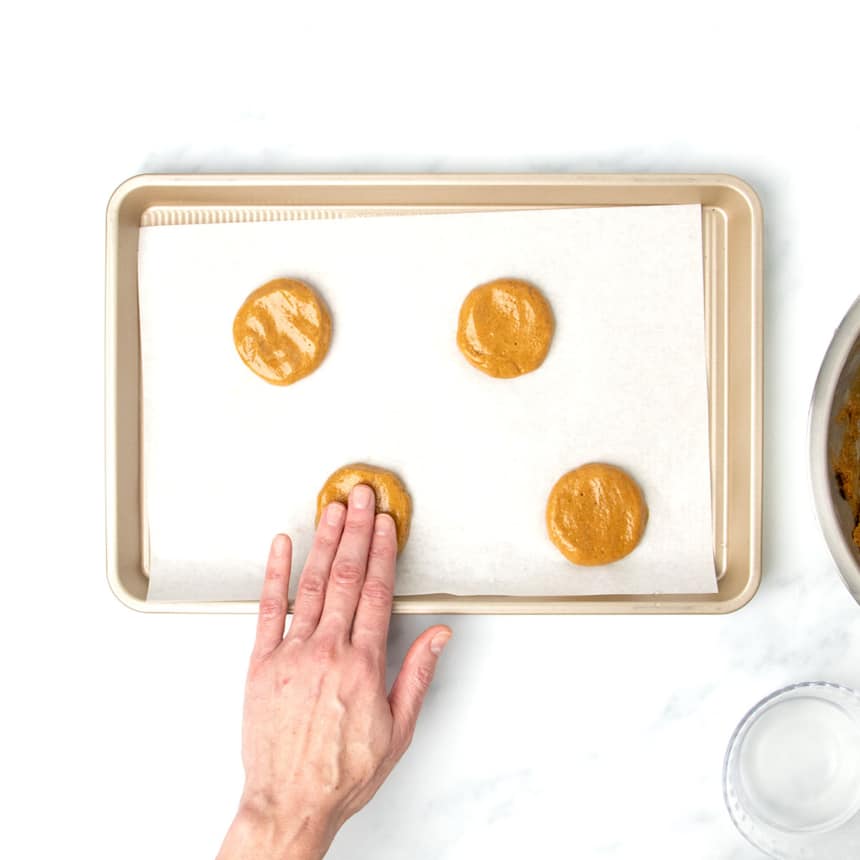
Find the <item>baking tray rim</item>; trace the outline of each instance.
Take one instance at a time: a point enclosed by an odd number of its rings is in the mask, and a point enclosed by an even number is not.
[[[405,614],[726,614],[742,608],[756,595],[761,579],[763,348],[763,258],[762,254],[763,218],[761,202],[754,188],[740,177],[726,173],[344,173],[253,173],[137,174],[122,182],[111,194],[106,213],[105,384],[105,457],[106,573],[111,591],[124,606],[146,613],[189,613],[244,614],[256,612],[257,601],[150,601],[132,594],[121,580],[118,561],[117,480],[117,332],[115,327],[118,283],[119,220],[129,195],[141,189],[161,186],[179,188],[323,187],[337,185],[402,188],[435,186],[523,188],[561,186],[611,188],[723,187],[738,196],[749,212],[751,298],[750,321],[750,448],[749,575],[740,591],[727,600],[714,599],[714,595],[655,595],[651,600],[640,594],[635,602],[629,595],[571,596],[521,596],[428,594],[394,597],[394,613]],[[553,204],[559,206],[661,205],[644,203],[609,203]],[[339,203],[338,208],[374,205]],[[498,208],[517,208],[513,202]]]

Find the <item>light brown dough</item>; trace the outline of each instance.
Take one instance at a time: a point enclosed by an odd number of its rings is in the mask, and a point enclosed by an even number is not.
[[[546,507],[546,523],[550,539],[567,559],[576,564],[589,566],[609,564],[626,556],[639,544],[647,521],[648,511],[641,491],[635,480],[624,471],[616,467],[600,463],[590,463],[568,472],[560,478],[551,491]]]
[[[460,310],[457,343],[465,358],[476,368],[493,377],[512,378],[535,370],[542,364],[547,354],[554,333],[554,320],[551,307],[538,289],[526,281],[506,278],[492,281],[477,287],[468,294]]]
[[[833,468],[838,490],[851,508],[854,519],[854,527],[852,533],[853,542],[860,548],[860,457],[858,453],[860,449],[860,376],[854,382],[843,407],[836,416],[836,422],[844,426],[844,433],[840,449],[833,459]]]
[[[291,384],[310,374],[321,364],[328,350],[331,337],[331,319],[324,304],[312,287],[302,281],[283,278],[269,281],[250,294],[237,312],[233,325],[233,337],[236,348],[243,362],[256,374],[271,384],[283,386]]]
[[[389,513],[395,522],[397,535],[398,551],[402,551],[407,541],[411,524],[412,506],[411,498],[400,478],[391,471],[365,464],[358,463],[345,466],[339,469],[328,478],[318,495],[315,522],[318,524],[322,512],[326,505],[335,501],[346,503],[350,492],[358,483],[366,484],[373,488],[376,499],[376,513]]]

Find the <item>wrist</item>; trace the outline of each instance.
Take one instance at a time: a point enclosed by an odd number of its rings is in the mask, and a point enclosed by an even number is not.
[[[291,808],[281,808],[275,810],[269,806],[243,797],[238,810],[217,860],[295,860],[322,860],[331,841],[326,828],[311,814]]]

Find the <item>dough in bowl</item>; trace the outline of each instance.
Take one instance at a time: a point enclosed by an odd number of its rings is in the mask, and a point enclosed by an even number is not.
[[[628,555],[640,542],[647,520],[648,512],[641,490],[635,480],[620,468],[602,463],[589,463],[564,474],[551,490],[546,509],[546,524],[550,539],[566,558],[577,565],[592,566],[612,563]]]

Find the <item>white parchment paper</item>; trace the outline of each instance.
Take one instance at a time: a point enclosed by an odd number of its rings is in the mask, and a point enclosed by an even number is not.
[[[339,220],[145,227],[140,234],[139,281],[142,357],[145,510],[149,543],[150,598],[173,600],[257,598],[270,538],[277,530],[291,533],[295,543],[294,584],[312,539],[316,494],[332,470],[358,460],[397,470],[414,498],[411,538],[398,566],[397,592],[519,595],[713,592],[716,588],[712,549],[700,207],[672,206],[348,218]],[[578,568],[565,561],[545,535],[546,496],[561,473],[588,461],[606,461],[628,469],[642,485],[651,516],[642,543],[628,558],[606,568]],[[333,313],[333,342],[321,369],[291,387],[274,387],[255,377],[238,358],[232,342],[232,319],[247,294],[272,277],[304,278],[321,292]],[[454,337],[462,298],[477,284],[502,276],[526,278],[539,286],[554,307],[557,327],[549,357],[538,371],[513,380],[495,380],[475,370],[460,356]]]

